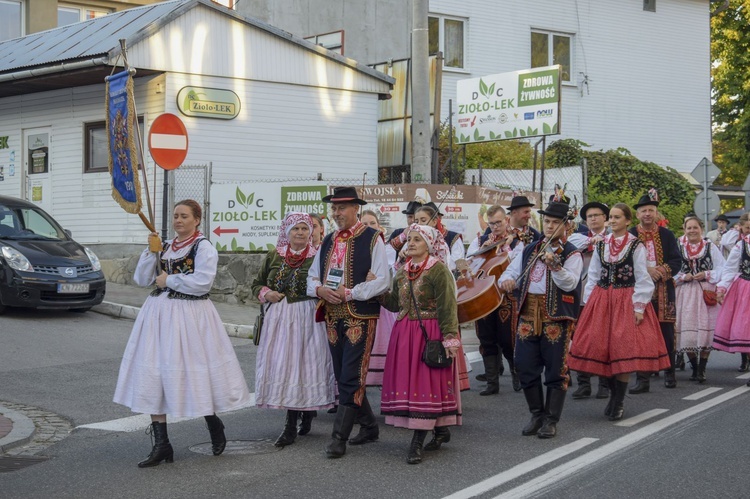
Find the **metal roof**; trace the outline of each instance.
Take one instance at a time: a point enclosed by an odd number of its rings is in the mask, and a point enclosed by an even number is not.
[[[60,73],[81,69],[80,63],[88,61],[90,66],[113,65],[121,51],[119,40],[125,38],[127,46],[131,46],[155,33],[166,24],[199,5],[218,11],[238,21],[262,30],[377,79],[393,84],[394,79],[357,62],[297,37],[287,32],[256,19],[248,18],[209,0],[172,0],[117,12],[101,17],[13,39],[0,42],[0,84],[5,81],[14,80],[32,78],[41,74]],[[0,91],[0,97],[8,95]]]

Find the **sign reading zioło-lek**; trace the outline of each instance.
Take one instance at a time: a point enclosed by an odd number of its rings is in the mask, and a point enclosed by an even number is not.
[[[459,143],[469,143],[556,134],[560,133],[560,65],[545,67],[462,80],[457,83],[457,96],[458,106],[456,134]]]

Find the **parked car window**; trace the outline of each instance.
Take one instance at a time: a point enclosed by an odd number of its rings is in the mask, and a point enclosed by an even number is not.
[[[42,236],[55,239],[65,239],[64,233],[63,233],[50,221],[40,212],[30,209],[19,209],[17,211],[22,222],[23,228],[38,236]]]

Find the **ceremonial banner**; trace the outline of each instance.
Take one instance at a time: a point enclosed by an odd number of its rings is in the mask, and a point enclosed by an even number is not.
[[[127,70],[106,78],[106,129],[109,149],[109,170],[112,177],[112,196],[126,212],[136,214],[141,212],[140,186],[137,169],[138,161],[135,124],[134,87],[132,77]]]

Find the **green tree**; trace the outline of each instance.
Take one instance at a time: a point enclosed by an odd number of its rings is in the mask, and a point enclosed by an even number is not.
[[[714,153],[714,162],[723,170],[716,182],[720,185],[742,185],[747,175],[750,162],[750,62],[750,0],[730,0],[728,8],[713,15],[711,19],[711,56],[713,61],[711,73],[712,81],[713,116],[714,135],[713,139]]]

